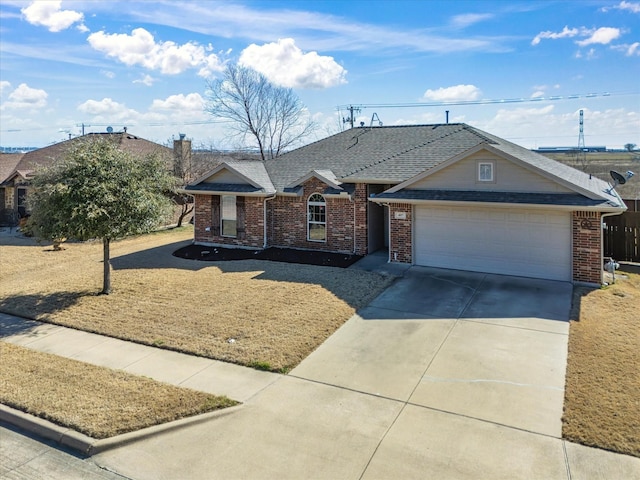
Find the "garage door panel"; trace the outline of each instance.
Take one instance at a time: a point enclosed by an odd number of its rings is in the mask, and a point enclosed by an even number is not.
[[[562,280],[570,280],[571,269],[570,241],[570,213],[536,210],[451,207],[420,207],[415,210],[415,264],[430,266]]]

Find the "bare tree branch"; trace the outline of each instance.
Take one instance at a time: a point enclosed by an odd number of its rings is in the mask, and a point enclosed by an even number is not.
[[[206,111],[215,117],[231,121],[231,128],[242,142],[258,149],[263,160],[277,157],[312,133],[315,125],[309,120],[303,105],[292,89],[277,86],[269,82],[265,76],[249,68],[230,64],[226,70],[223,79],[209,82],[207,86],[207,100]]]

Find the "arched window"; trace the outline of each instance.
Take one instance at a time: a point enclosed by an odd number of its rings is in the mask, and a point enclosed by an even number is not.
[[[308,198],[308,241],[325,242],[326,240],[326,203],[324,198],[321,194],[314,193]]]

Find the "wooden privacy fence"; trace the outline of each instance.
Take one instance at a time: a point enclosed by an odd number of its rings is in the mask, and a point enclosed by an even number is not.
[[[606,217],[604,220],[606,227],[604,231],[604,256],[613,258],[618,261],[640,262],[640,212],[626,212],[621,215]]]

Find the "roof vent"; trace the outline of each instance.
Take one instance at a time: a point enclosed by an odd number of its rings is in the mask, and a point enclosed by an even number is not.
[[[186,136],[186,134],[182,133],[180,133],[179,136],[180,140],[184,140]]]

